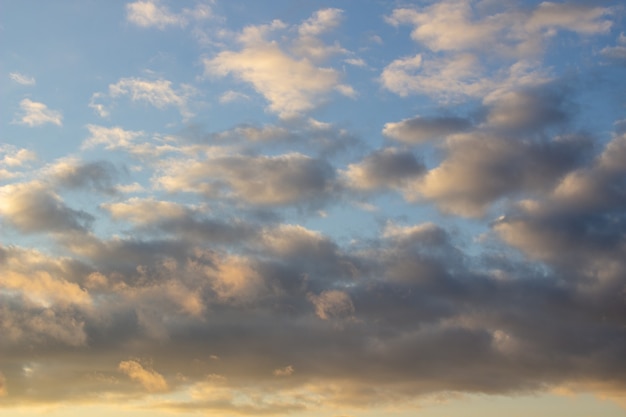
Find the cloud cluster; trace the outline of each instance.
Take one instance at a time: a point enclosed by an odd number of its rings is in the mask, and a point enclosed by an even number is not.
[[[221,40],[202,52],[197,83],[218,85],[215,102],[227,107],[251,98],[254,92],[221,85],[227,75],[265,98],[269,117],[262,122],[246,116],[215,128],[191,122],[198,114],[191,101],[201,88],[160,78],[119,77],[85,104],[112,121],[79,124],[82,143],[74,153],[51,160],[27,146],[0,145],[0,394],[3,406],[136,401],[149,409],[220,414],[267,415],[409,404],[434,393],[507,395],[570,388],[615,394],[626,392],[626,215],[626,121],[616,121],[611,132],[585,126],[610,118],[585,101],[585,82],[542,65],[538,60],[560,34],[568,32],[568,42],[608,34],[615,23],[614,8],[571,2],[519,6],[510,2],[446,0],[393,9],[384,19],[389,25],[410,27],[410,41],[419,44],[420,52],[402,56],[396,49],[367,62],[329,37],[344,26],[348,13],[335,8],[316,10],[294,24],[276,20],[214,35]],[[399,106],[382,106],[375,118],[359,113],[358,124],[317,120],[309,115],[337,93],[359,99],[337,62],[377,73],[351,84],[372,86],[371,97],[400,100]],[[175,3],[141,0],[126,5],[127,23],[146,29],[188,29],[214,14],[207,5],[173,11]],[[125,125],[105,103],[108,99],[176,109],[185,123],[153,132]],[[49,123],[63,128],[62,113],[25,98],[15,123],[33,127]],[[620,60],[624,36],[611,33],[611,45],[593,50],[602,62],[592,67],[598,72]],[[382,209],[375,214],[347,211],[355,204],[378,204]],[[368,48],[383,44],[382,35],[366,33]],[[31,86],[29,77],[11,72],[13,82]]]

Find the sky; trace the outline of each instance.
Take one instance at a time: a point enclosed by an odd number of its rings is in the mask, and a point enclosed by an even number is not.
[[[435,417],[626,416],[626,7],[621,1],[425,0],[275,0],[269,1],[175,0],[110,0],[0,1],[0,416],[152,416]]]

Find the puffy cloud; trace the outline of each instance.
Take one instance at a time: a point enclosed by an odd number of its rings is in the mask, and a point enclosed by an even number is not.
[[[36,159],[36,154],[32,151],[24,148],[18,149],[8,145],[0,145],[0,150],[4,155],[1,161],[0,159],[0,164],[11,167],[20,166],[24,165],[26,162],[31,161]]]
[[[204,161],[172,160],[163,164],[159,175],[155,178],[155,182],[169,192],[183,191],[204,193],[208,196],[230,196],[247,203],[263,206],[300,205],[318,204],[330,196],[333,191],[334,170],[327,162],[296,153],[276,156],[250,156],[238,155],[213,157]]]
[[[340,83],[340,74],[335,69],[315,66],[309,59],[322,60],[331,54],[345,52],[338,44],[329,46],[325,45],[315,36],[337,25],[341,11],[337,9],[325,9],[318,12],[297,29],[301,36],[294,42],[293,49],[297,56],[287,54],[277,41],[266,41],[266,36],[273,31],[283,29],[287,26],[282,22],[274,20],[270,25],[251,26],[244,28],[238,40],[244,45],[240,51],[222,51],[213,58],[204,60],[205,72],[207,76],[225,76],[231,74],[237,78],[252,85],[256,91],[264,96],[269,101],[269,109],[284,118],[294,117],[310,110],[322,103],[326,96],[334,90],[346,96],[353,96],[354,92],[351,87]]]
[[[72,209],[66,205],[60,197],[51,191],[44,183],[36,182],[13,184],[0,187],[0,213],[5,217],[5,221],[19,230],[29,233],[38,232],[51,232],[60,233],[85,230],[94,218],[86,212]]]
[[[478,21],[472,21],[472,6],[470,1],[466,0],[441,1],[426,7],[421,11],[405,8],[395,9],[386,20],[393,25],[410,24],[416,26],[411,35],[412,39],[423,43],[434,51],[448,50],[459,51],[470,49],[483,49],[497,39],[497,35],[507,24],[506,19],[485,19]]]
[[[387,137],[409,144],[418,144],[445,137],[451,134],[460,132],[466,130],[471,127],[471,122],[463,118],[450,116],[426,117],[416,116],[416,117],[403,120],[399,122],[390,122],[385,124],[382,133]]]
[[[433,51],[460,51],[499,52],[506,55],[513,53],[524,55],[537,52],[542,49],[545,37],[551,37],[559,28],[587,35],[607,32],[611,26],[611,21],[602,18],[611,14],[611,9],[578,4],[543,2],[531,11],[510,8],[494,15],[481,17],[478,9],[471,0],[448,0],[434,3],[422,8],[396,8],[386,20],[392,25],[410,24],[415,27],[411,34],[412,39],[423,44]]]
[[[313,15],[298,27],[298,31],[301,36],[316,36],[325,32],[338,26],[341,20],[342,10],[334,8],[329,8],[316,11]]]
[[[148,392],[159,392],[168,390],[168,385],[164,377],[153,369],[146,369],[140,362],[133,360],[127,360],[119,363],[118,367],[119,371],[129,376],[133,380],[139,382]]]
[[[314,108],[326,94],[340,86],[339,81],[339,74],[331,68],[318,68],[305,59],[298,60],[286,55],[276,44],[268,44],[247,47],[238,52],[226,51],[219,53],[215,58],[204,61],[206,73],[215,75],[224,76],[231,73],[242,80],[249,83],[270,102],[270,110],[277,113],[282,117],[292,117]]]
[[[9,78],[13,81],[21,85],[30,86],[32,86],[36,84],[36,82],[35,78],[18,72],[11,72],[13,73],[9,73]]]
[[[35,102],[29,99],[23,99],[20,103],[21,113],[16,123],[27,125],[31,127],[43,125],[49,123],[60,126],[62,125],[62,113],[59,111],[49,109],[46,105],[40,102]]]
[[[480,96],[485,94],[493,88],[494,82],[480,77],[480,68],[476,56],[469,54],[462,54],[445,58],[424,60],[420,54],[413,57],[397,59],[385,67],[380,77],[383,86],[389,90],[401,96],[406,96],[410,94],[422,94],[431,95],[443,101],[453,101],[466,96]]]
[[[401,151],[394,148],[386,148],[369,154],[363,161],[358,163],[349,165],[344,173],[348,186],[358,190],[374,190],[382,188],[401,188],[409,181],[415,179],[424,173],[426,169],[416,158],[411,152]]]
[[[566,174],[583,162],[590,148],[590,140],[583,137],[563,137],[551,141],[507,139],[484,133],[456,134],[447,140],[445,147],[447,156],[440,165],[432,169],[424,176],[422,181],[413,184],[413,190],[418,193],[412,198],[421,197],[434,200],[445,211],[464,216],[483,216],[490,205],[500,198],[520,192],[541,193],[546,192]]]

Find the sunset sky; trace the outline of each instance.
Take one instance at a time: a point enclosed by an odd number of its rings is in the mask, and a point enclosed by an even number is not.
[[[422,0],[277,0],[259,1],[201,0],[0,0],[0,417],[292,416],[297,417],[623,417],[626,413],[626,6],[622,1]]]

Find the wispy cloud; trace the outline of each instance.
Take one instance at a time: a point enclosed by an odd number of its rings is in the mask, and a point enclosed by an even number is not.
[[[35,78],[18,72],[13,72],[9,74],[9,78],[13,81],[21,85],[29,86],[33,86],[37,83],[36,82]]]
[[[58,126],[62,126],[62,113],[59,111],[50,109],[44,104],[40,102],[36,102],[29,99],[23,99],[20,103],[20,107],[21,111],[18,116],[16,123],[26,125],[32,127],[43,125],[48,123],[53,124]]]

